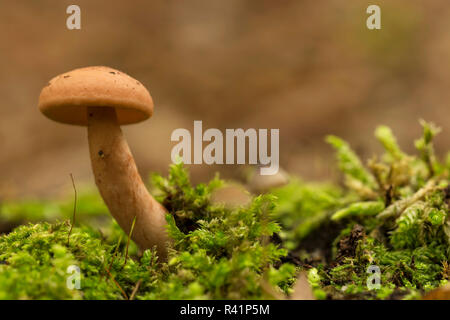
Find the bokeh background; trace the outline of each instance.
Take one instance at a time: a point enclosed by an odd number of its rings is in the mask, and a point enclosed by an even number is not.
[[[77,183],[93,184],[85,128],[52,123],[38,112],[37,101],[41,88],[54,76],[75,68],[93,65],[106,65],[123,71],[140,80],[150,91],[155,101],[155,115],[150,121],[123,128],[143,177],[152,171],[167,172],[171,149],[176,143],[169,141],[172,130],[182,127],[192,129],[194,120],[203,120],[203,128],[280,128],[280,164],[285,170],[308,179],[334,179],[333,152],[324,142],[324,135],[332,133],[348,139],[361,156],[370,156],[380,150],[372,135],[377,124],[391,125],[401,145],[407,151],[413,151],[413,139],[420,135],[419,118],[430,120],[442,127],[443,132],[436,140],[436,151],[442,155],[450,145],[450,4],[448,0],[345,1],[338,0],[226,1],[195,0],[187,1],[150,0],[117,1],[7,0],[0,3],[0,198],[45,197],[61,193],[71,186],[69,172],[75,176]],[[219,170],[224,178],[240,179],[241,167],[196,165],[190,168],[194,182],[208,180]],[[371,4],[379,4],[382,11],[382,31],[371,31],[366,28],[366,7]],[[82,29],[70,31],[66,27],[66,7],[71,4],[80,5],[82,13]]]

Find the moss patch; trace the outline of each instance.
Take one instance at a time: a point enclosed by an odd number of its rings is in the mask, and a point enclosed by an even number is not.
[[[210,202],[211,193],[225,183],[217,178],[207,184],[191,185],[188,174],[182,165],[172,165],[168,177],[157,175],[152,178],[153,194],[169,211],[167,218],[169,235],[174,241],[167,263],[161,263],[152,249],[141,253],[132,242],[129,251],[129,258],[125,257],[127,236],[108,215],[96,192],[80,193],[77,218],[80,223],[74,228],[68,242],[72,202],[33,201],[1,204],[0,219],[9,223],[31,221],[0,237],[0,299],[270,299],[290,294],[298,272],[305,270],[317,299],[418,299],[425,293],[446,283],[450,274],[449,263],[450,222],[448,207],[450,197],[449,178],[450,160],[439,161],[433,151],[432,140],[439,131],[434,125],[423,122],[423,135],[415,143],[418,155],[408,155],[400,149],[391,130],[384,126],[377,128],[375,135],[385,149],[385,154],[363,163],[347,142],[332,135],[326,139],[336,150],[338,163],[343,179],[341,186],[330,183],[308,183],[293,178],[290,183],[267,194],[254,197],[249,205],[233,208]],[[69,266],[78,266],[81,278],[81,290],[71,290],[67,285]],[[372,271],[377,270],[379,287],[371,290]]]
[[[280,231],[279,225],[270,218],[274,205],[274,198],[270,195],[255,197],[249,207],[228,209],[220,205],[212,205],[209,200],[212,191],[221,185],[222,181],[216,179],[207,185],[202,184],[192,187],[185,169],[180,165],[173,165],[167,179],[157,175],[152,179],[159,192],[159,198],[171,212],[167,217],[169,234],[174,240],[174,245],[170,252],[168,263],[159,263],[153,251],[149,250],[138,256],[136,248],[130,250],[131,258],[125,261],[125,251],[126,235],[111,221],[101,232],[89,226],[74,227],[68,243],[69,222],[43,223],[20,226],[10,233],[0,237],[0,299],[126,299],[132,296],[136,299],[216,299],[271,298],[271,290],[263,290],[262,282],[267,283],[277,291],[287,290],[289,281],[295,273],[295,266],[288,264],[273,266],[288,252],[269,241],[273,234]],[[70,265],[79,266],[81,273],[81,290],[72,290],[67,288],[68,269]],[[23,211],[18,204],[16,210]]]
[[[291,261],[308,270],[315,281],[311,281],[320,297],[334,299],[381,299],[418,298],[425,293],[446,283],[448,279],[448,266],[450,250],[450,223],[448,207],[450,197],[449,186],[449,161],[439,162],[434,153],[431,141],[439,131],[433,124],[422,122],[423,136],[414,143],[419,155],[407,155],[400,149],[390,129],[384,126],[377,128],[375,135],[385,149],[385,154],[378,158],[374,157],[365,166],[346,142],[337,137],[331,136],[326,139],[336,150],[339,167],[343,174],[344,187],[338,191],[331,192],[324,186],[317,191],[315,186],[302,184],[294,188],[290,185],[275,191],[280,203],[276,212],[281,219],[283,235],[291,249]],[[333,239],[327,238],[325,247],[331,249],[331,259],[322,253],[314,254],[314,241],[319,249],[322,236],[331,231],[339,235]],[[371,270],[375,267],[379,271],[380,287],[370,290],[367,282],[373,281]]]

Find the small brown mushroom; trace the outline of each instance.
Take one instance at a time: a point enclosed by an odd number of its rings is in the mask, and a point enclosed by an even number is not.
[[[128,145],[122,133],[120,125],[136,123],[147,119],[153,115],[153,102],[149,93],[138,81],[123,73],[107,67],[88,67],[71,71],[53,78],[47,86],[42,89],[39,100],[39,109],[46,116],[55,121],[75,125],[87,126],[91,162],[96,184],[110,212],[124,231],[128,234],[135,216],[136,222],[131,236],[141,249],[147,249],[156,246],[160,259],[165,260],[167,256],[168,236],[165,227],[166,223],[165,219],[166,209],[150,195],[139,174]]]

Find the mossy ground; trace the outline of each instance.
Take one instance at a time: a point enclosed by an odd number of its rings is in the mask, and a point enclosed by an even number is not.
[[[127,237],[109,216],[96,191],[80,191],[77,203],[76,224],[70,235],[73,201],[32,201],[0,204],[0,223],[20,225],[0,236],[0,299],[270,299],[289,295],[298,274],[304,269],[317,299],[414,299],[446,283],[450,274],[449,263],[450,219],[448,213],[449,190],[448,185],[450,161],[439,162],[433,151],[432,140],[439,130],[431,124],[423,123],[424,135],[415,142],[419,155],[407,155],[399,147],[390,129],[381,125],[374,134],[387,151],[379,158],[373,158],[364,165],[346,142],[332,135],[326,139],[337,150],[338,164],[345,180],[341,186],[331,183],[306,183],[293,178],[288,185],[253,198],[249,205],[234,208],[211,202],[210,196],[225,183],[216,177],[208,184],[191,185],[188,174],[182,165],[173,165],[167,178],[155,174],[152,180],[153,192],[169,211],[167,217],[169,234],[174,241],[167,262],[160,262],[152,249],[140,253],[132,241],[127,251]],[[68,266],[77,266],[81,273],[81,290],[68,289]],[[376,266],[380,273],[380,288],[369,290],[368,283],[370,266]]]

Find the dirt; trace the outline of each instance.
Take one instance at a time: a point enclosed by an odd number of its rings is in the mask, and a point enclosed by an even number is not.
[[[333,242],[339,234],[343,227],[343,224],[332,222],[331,221],[324,224],[301,241],[300,246],[294,250],[288,252],[287,256],[280,260],[284,263],[288,262],[300,267],[310,268],[316,266],[320,263],[330,264],[334,261],[332,253]],[[282,244],[281,240],[277,234],[272,237],[272,241],[276,244]],[[306,259],[301,257],[304,252],[309,253],[310,257]]]
[[[365,238],[365,232],[363,226],[356,224],[349,235],[341,239],[338,244],[338,251],[336,259],[336,262],[340,262],[346,257],[355,257],[356,249],[359,241]]]
[[[20,223],[15,223],[0,221],[0,235],[4,234],[8,234],[10,232],[16,227],[20,225]]]

